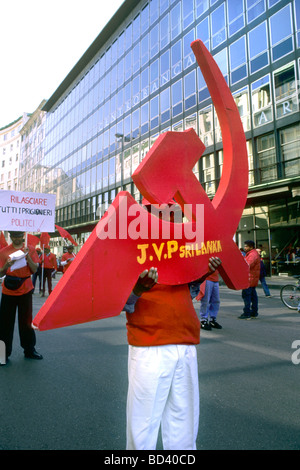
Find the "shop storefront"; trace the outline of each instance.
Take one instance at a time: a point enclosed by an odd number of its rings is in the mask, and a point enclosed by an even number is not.
[[[300,195],[295,195],[299,190],[290,191],[291,195],[277,199],[255,203],[253,198],[250,205],[245,209],[237,231],[237,238],[238,246],[243,247],[244,240],[254,240],[257,248],[261,248],[262,252],[262,257],[266,267],[268,275],[300,275]]]

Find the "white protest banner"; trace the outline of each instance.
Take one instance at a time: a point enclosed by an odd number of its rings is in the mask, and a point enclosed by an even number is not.
[[[0,230],[13,231],[36,232],[55,232],[55,205],[56,195],[52,194],[32,193],[4,190],[0,190]]]

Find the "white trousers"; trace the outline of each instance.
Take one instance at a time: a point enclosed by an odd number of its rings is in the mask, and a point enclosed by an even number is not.
[[[196,347],[192,345],[162,345],[164,346],[142,347],[129,346],[128,367],[129,384],[127,402],[127,450],[155,450],[160,424],[162,434],[163,446],[165,450],[195,450],[199,419],[199,393],[197,355]]]

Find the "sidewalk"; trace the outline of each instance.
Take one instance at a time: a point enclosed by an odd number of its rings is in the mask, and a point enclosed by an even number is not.
[[[297,284],[297,279],[292,276],[274,276],[270,277],[266,277],[266,282],[270,290],[271,289],[275,289],[280,290],[284,285],[289,284]],[[225,285],[224,281],[222,280],[221,279],[220,284],[221,285]],[[259,281],[258,288],[259,286],[260,288],[261,284]]]

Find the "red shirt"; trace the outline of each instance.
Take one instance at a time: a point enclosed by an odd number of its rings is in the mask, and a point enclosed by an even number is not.
[[[48,254],[43,254],[41,258],[42,266],[44,261],[44,268],[49,269],[53,269],[57,270],[57,265],[56,256],[52,253],[51,252],[47,255]]]
[[[137,302],[133,313],[127,313],[127,331],[129,344],[136,346],[152,346],[168,344],[198,344],[200,341],[200,323],[194,308],[188,285],[170,286],[157,284],[148,292],[143,293]]]
[[[33,289],[33,285],[31,279],[32,272],[28,264],[25,267],[11,271],[11,268],[8,269],[6,274],[17,277],[24,278],[28,277],[18,289],[12,291],[6,288],[4,282],[2,284],[2,293],[7,295],[18,296],[26,294]],[[13,247],[13,244],[11,244],[1,250],[0,251],[0,268],[3,268],[10,255],[18,249]],[[28,246],[29,254],[31,258],[34,263],[39,263],[39,259],[35,249],[31,246]],[[21,249],[24,252],[24,243]]]
[[[248,264],[250,269],[249,278],[249,287],[255,287],[258,285],[260,274],[260,257],[256,249],[252,249],[246,253],[245,259]]]
[[[67,253],[64,253],[61,259],[61,261],[65,261],[69,259],[74,259],[76,255],[73,253],[65,252]],[[63,266],[63,274],[71,264],[71,262],[68,262],[67,264]]]

